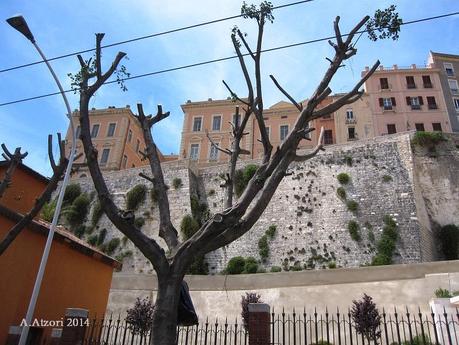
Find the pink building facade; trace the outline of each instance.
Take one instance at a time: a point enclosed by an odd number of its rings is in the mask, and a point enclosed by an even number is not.
[[[452,132],[439,75],[440,70],[432,67],[422,68],[413,65],[406,68],[395,65],[391,68],[385,68],[381,66],[369,79],[365,84],[365,91],[369,97],[369,103],[373,119],[374,132],[375,136],[391,134],[412,130],[425,131],[435,131]],[[366,73],[367,67],[362,75]]]

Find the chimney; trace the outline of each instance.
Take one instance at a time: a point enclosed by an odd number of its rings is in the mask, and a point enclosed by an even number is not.
[[[212,98],[208,98],[208,101],[211,102],[212,100]]]
[[[393,67],[394,70],[397,70],[398,69],[398,65],[396,64],[394,64]]]

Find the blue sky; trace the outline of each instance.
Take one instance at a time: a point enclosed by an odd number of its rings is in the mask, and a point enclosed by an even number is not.
[[[241,2],[232,0],[170,0],[166,2],[152,1],[103,0],[97,1],[3,0],[0,10],[0,69],[40,60],[32,45],[3,20],[20,12],[24,15],[39,45],[48,57],[94,47],[94,33],[104,31],[106,44],[240,13]],[[178,153],[183,116],[180,105],[189,99],[193,101],[224,98],[229,95],[220,80],[225,79],[238,94],[245,95],[246,91],[237,60],[224,62],[128,81],[128,92],[123,92],[115,85],[104,86],[91,101],[90,107],[103,108],[110,106],[122,107],[128,104],[135,109],[135,103],[142,102],[147,112],[154,112],[159,102],[172,115],[152,130],[156,141],[164,154]],[[129,72],[133,75],[234,55],[229,34],[233,25],[237,25],[253,39],[255,34],[255,23],[241,19],[236,19],[103,50],[104,61],[107,66],[119,50],[125,51],[130,59],[124,62]],[[350,89],[357,80],[365,66],[371,65],[379,58],[383,65],[407,66],[412,64],[425,65],[429,50],[459,54],[459,15],[425,23],[403,26],[400,41],[379,41],[375,43],[364,37],[358,43],[358,53],[334,79],[332,86],[333,92],[343,92]],[[386,7],[394,1],[378,0],[315,0],[312,2],[274,11],[275,21],[266,27],[264,47],[268,48],[328,36],[333,33],[333,21],[336,14],[341,16],[342,31],[346,32],[366,14],[373,14],[376,9]],[[0,107],[0,142],[4,142],[12,150],[19,145],[30,153],[25,163],[45,175],[51,174],[47,158],[47,134],[61,132],[65,134],[68,124],[62,99],[58,95],[47,98]],[[269,74],[274,74],[280,83],[299,100],[306,98],[311,94],[327,67],[326,56],[332,56],[332,48],[325,42],[265,54],[262,60],[265,104],[269,106],[284,98],[268,79]],[[13,71],[0,73],[0,103],[56,91],[58,90],[44,64]],[[404,0],[395,2],[402,18],[406,21],[459,10],[459,3],[454,0]],[[66,89],[71,85],[66,73],[78,71],[76,56],[51,62]],[[69,93],[72,108],[78,108],[78,97]],[[274,6],[292,2],[287,0],[272,0]]]

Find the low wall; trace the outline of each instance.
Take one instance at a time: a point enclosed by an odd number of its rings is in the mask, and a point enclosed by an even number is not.
[[[272,273],[249,275],[227,276],[189,276],[185,278],[189,285],[194,304],[200,318],[226,317],[233,319],[240,316],[240,298],[245,292],[252,291],[261,294],[263,301],[278,310],[284,307],[286,312],[291,312],[293,308],[309,311],[326,309],[333,310],[338,307],[346,311],[354,299],[359,299],[364,292],[373,297],[378,306],[387,310],[407,307],[415,312],[419,306],[421,311],[429,313],[429,301],[434,295],[434,291],[440,287],[453,291],[459,290],[459,261],[447,261],[414,264],[312,271]],[[133,305],[137,297],[145,297],[156,298],[156,279],[154,275],[145,275],[120,273],[113,276],[107,313],[124,314],[127,308]]]

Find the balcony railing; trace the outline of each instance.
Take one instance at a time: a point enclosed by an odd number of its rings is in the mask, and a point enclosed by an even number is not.
[[[421,110],[421,105],[411,105],[411,110]]]
[[[437,104],[428,104],[428,108],[429,110],[433,110],[438,109],[438,108]]]
[[[425,88],[433,88],[433,84],[431,83],[424,83],[423,86]]]
[[[356,124],[356,122],[357,122],[355,118],[349,119],[348,117],[345,121],[346,124]]]
[[[382,91],[388,91],[392,90],[392,85],[390,84],[386,84],[388,85],[379,85],[379,90]]]
[[[459,95],[459,90],[457,89],[450,89],[452,94],[455,95]]]
[[[407,89],[416,89],[417,88],[416,85],[417,84],[411,83],[406,85]]]

